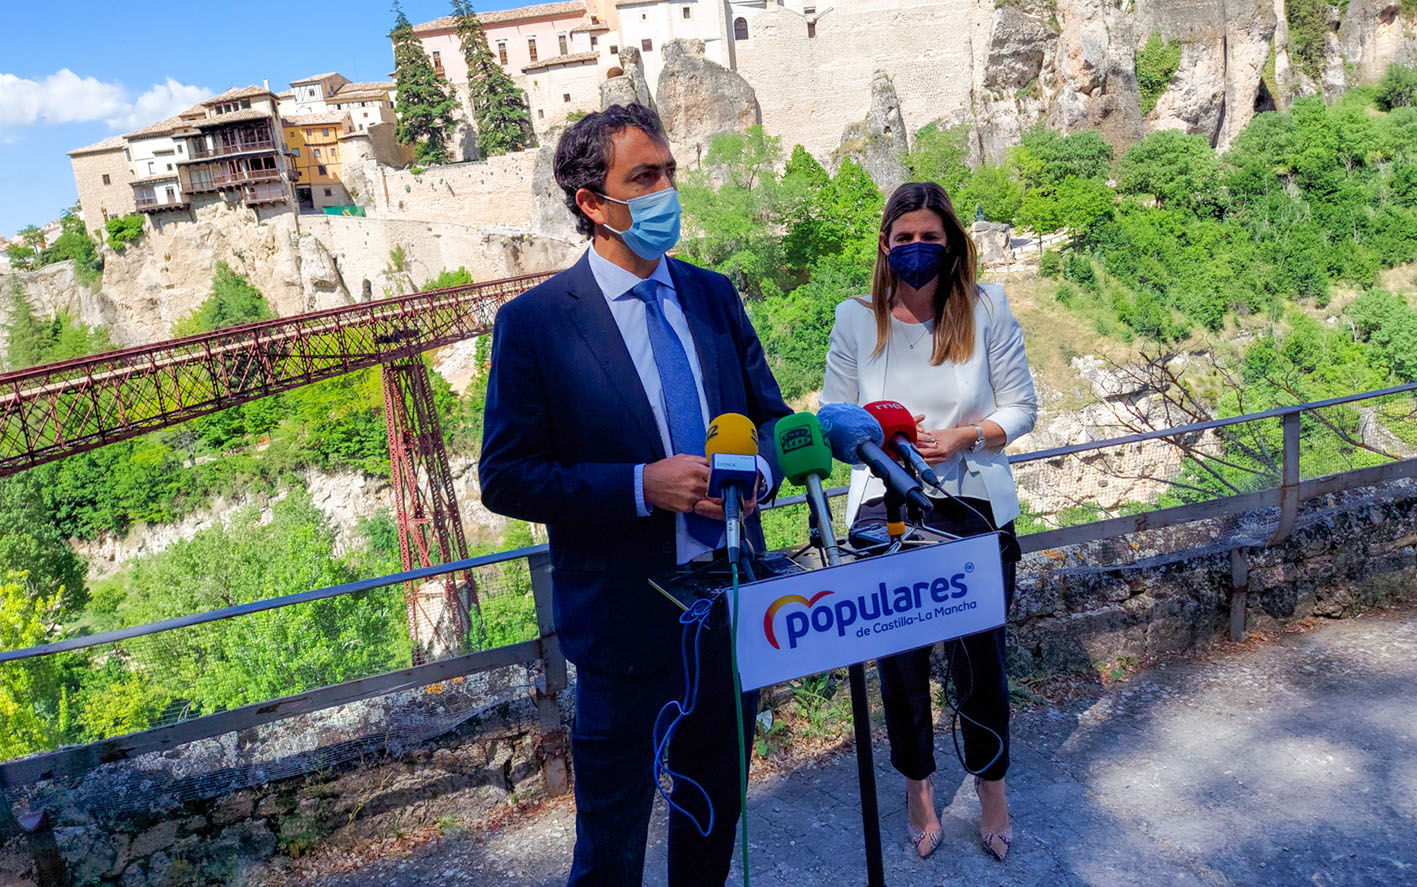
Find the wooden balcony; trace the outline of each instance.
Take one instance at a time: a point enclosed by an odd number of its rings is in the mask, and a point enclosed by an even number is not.
[[[237,187],[251,183],[264,182],[280,182],[280,171],[276,169],[258,169],[256,170],[211,170],[209,175],[192,175],[189,182],[184,183],[183,190],[192,193],[204,192]]]
[[[186,162],[205,160],[256,152],[267,152],[277,150],[274,141],[270,138],[262,140],[247,140],[241,139],[208,147],[201,142],[189,143],[191,150]]]
[[[242,192],[243,202],[248,205],[252,205],[264,203],[278,203],[287,202],[289,198],[288,192],[282,183],[276,182],[261,182],[259,183],[243,185]]]
[[[136,196],[135,201],[137,211],[144,213],[150,213],[174,210],[184,210],[190,208],[190,202],[183,197],[179,197],[171,202],[164,202],[155,196]]]

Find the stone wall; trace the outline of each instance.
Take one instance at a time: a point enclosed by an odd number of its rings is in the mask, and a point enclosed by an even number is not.
[[[170,883],[229,883],[252,865],[278,854],[294,854],[326,841],[344,847],[396,829],[430,825],[447,815],[475,818],[506,802],[511,792],[522,798],[540,791],[539,764],[561,753],[565,728],[538,723],[529,694],[540,678],[524,667],[455,681],[289,719],[129,761],[104,764],[71,785],[45,785],[10,794],[18,802],[43,806],[54,816],[58,843],[78,884],[117,883],[132,887]],[[1310,617],[1344,617],[1417,597],[1417,481],[1403,479],[1365,490],[1327,496],[1306,502],[1291,538],[1271,550],[1263,547],[1276,519],[1272,509],[1027,556],[1022,564],[1010,621],[1011,668],[1017,675],[1091,671],[1201,648],[1228,631],[1232,547],[1248,551],[1248,619],[1251,629],[1268,629]],[[0,883],[33,886],[30,858],[22,841],[13,837],[0,847]],[[562,693],[559,708],[565,721],[570,694]]]
[[[863,120],[872,105],[871,86],[874,72],[881,69],[893,80],[907,132],[912,133],[928,122],[962,112],[969,107],[972,78],[970,26],[976,5],[968,0],[926,0],[920,3],[897,0],[863,0],[839,5],[818,17],[813,38],[807,35],[808,19],[785,7],[771,7],[754,18],[748,40],[737,43],[738,71],[756,91],[765,130],[782,138],[786,150],[799,143],[824,161],[837,146],[848,123]],[[817,4],[822,11],[831,4]]]
[[[532,174],[536,159],[536,150],[532,149],[483,160],[428,168],[417,174],[412,169],[396,170],[381,166],[365,171],[371,200],[370,215],[391,219],[441,220],[472,227],[521,227],[529,225],[532,214]]]

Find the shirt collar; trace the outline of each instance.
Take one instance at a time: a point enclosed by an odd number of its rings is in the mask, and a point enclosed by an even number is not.
[[[592,245],[587,248],[590,268],[597,283],[607,299],[613,301],[629,296],[632,288],[641,282],[640,278],[601,256]],[[662,256],[649,278],[673,292],[674,285],[668,269],[667,257]]]

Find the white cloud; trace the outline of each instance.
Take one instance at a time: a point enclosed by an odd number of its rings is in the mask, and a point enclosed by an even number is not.
[[[110,126],[127,130],[144,126],[171,117],[214,94],[212,90],[199,86],[182,84],[170,77],[163,83],[154,85],[137,98],[126,115],[108,120]]]
[[[38,81],[0,72],[0,140],[11,141],[15,130],[38,124],[59,124],[102,120],[115,129],[132,129],[169,117],[214,93],[203,87],[182,84],[169,77],[164,83],[156,84],[130,102],[127,89],[121,83],[105,83],[91,76],[82,77],[65,68]]]

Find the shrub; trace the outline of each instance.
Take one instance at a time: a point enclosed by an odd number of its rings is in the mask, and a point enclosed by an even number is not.
[[[1145,44],[1136,54],[1136,70],[1143,114],[1148,114],[1154,108],[1179,66],[1182,46],[1180,40],[1163,41],[1159,33],[1153,31]]]
[[[128,215],[111,218],[106,222],[105,227],[108,234],[108,242],[114,250],[121,253],[130,244],[139,239],[144,229],[144,218],[142,214],[135,213]]]
[[[1062,268],[1062,262],[1060,254],[1055,250],[1049,249],[1044,252],[1040,259],[1039,268],[1039,275],[1051,279],[1055,279],[1061,274]]]

